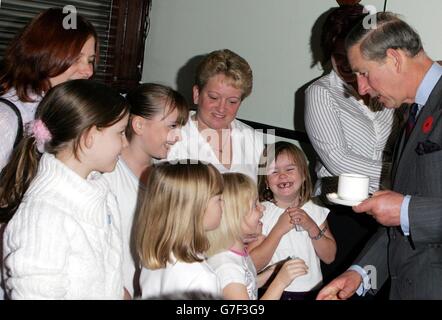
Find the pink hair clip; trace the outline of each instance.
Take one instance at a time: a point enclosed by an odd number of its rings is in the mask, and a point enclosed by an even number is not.
[[[40,153],[43,153],[45,148],[45,144],[51,140],[52,136],[48,129],[44,123],[41,119],[38,119],[33,121],[29,124],[28,131],[35,139],[37,148]]]

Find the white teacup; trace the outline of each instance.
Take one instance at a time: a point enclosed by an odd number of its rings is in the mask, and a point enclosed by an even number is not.
[[[350,174],[346,173],[339,176],[338,189],[338,195],[340,199],[346,200],[357,201],[361,201],[368,198],[369,184],[369,177],[364,175],[356,174]]]

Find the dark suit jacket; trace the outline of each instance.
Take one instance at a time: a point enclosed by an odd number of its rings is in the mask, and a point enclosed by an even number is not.
[[[409,210],[410,236],[404,236],[400,227],[381,227],[369,242],[355,262],[361,266],[371,265],[376,267],[377,289],[390,277],[391,282],[390,299],[442,299],[442,77],[433,90],[426,104],[421,110],[414,128],[407,142],[403,135],[398,144],[392,171],[393,190],[405,195],[411,195]]]

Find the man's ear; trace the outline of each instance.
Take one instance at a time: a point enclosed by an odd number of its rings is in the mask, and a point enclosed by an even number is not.
[[[403,54],[400,50],[390,48],[386,50],[387,59],[390,60],[395,69],[397,73],[400,73],[402,70],[404,59]]]
[[[196,105],[198,105],[199,97],[199,93],[200,95],[199,89],[197,85],[194,85],[192,89],[193,93],[193,103]]]

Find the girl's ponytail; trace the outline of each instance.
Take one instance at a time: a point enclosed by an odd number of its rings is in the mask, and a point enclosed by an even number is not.
[[[0,175],[0,223],[5,223],[9,221],[17,210],[27,189],[37,172],[38,164],[41,155],[37,150],[35,137],[31,135],[26,135],[21,141],[14,151],[8,164],[3,169]]]

